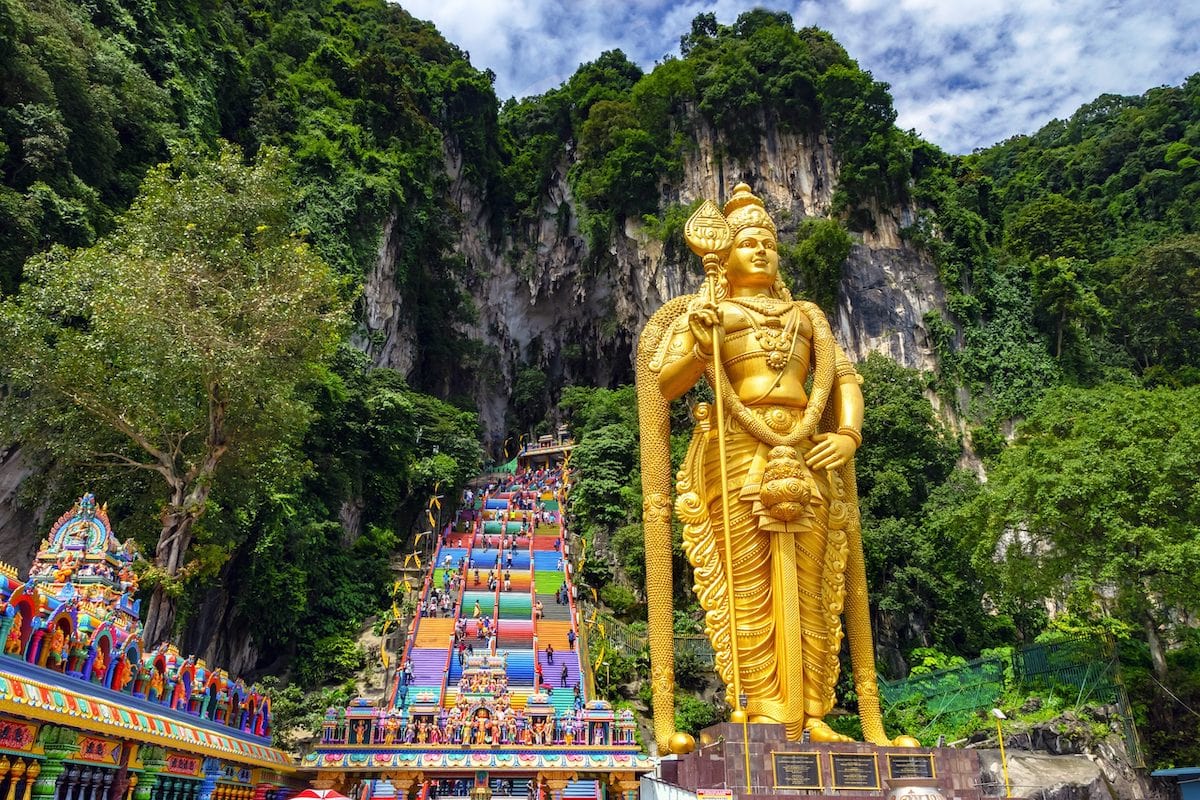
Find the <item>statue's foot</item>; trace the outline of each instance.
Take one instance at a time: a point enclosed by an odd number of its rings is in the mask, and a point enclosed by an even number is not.
[[[920,741],[914,737],[906,735],[901,735],[894,738],[891,742],[892,746],[901,747],[921,747]]]
[[[822,719],[817,718],[810,718],[805,723],[805,729],[809,734],[810,741],[823,743],[832,742],[854,742],[852,738],[836,732]]]

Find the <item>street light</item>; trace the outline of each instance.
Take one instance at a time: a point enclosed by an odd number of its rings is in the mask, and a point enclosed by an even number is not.
[[[750,767],[750,760],[748,734],[748,715],[747,711],[748,697],[744,691],[738,695],[739,707],[741,711],[744,739],[745,766],[746,780],[746,790],[747,794],[752,793],[752,789]]]
[[[1011,788],[1007,766],[1003,735],[1001,727],[1001,721],[1008,719],[1000,708],[993,708],[990,713],[996,721],[999,743],[1002,766],[1002,770],[1005,786],[1005,798],[1011,798]]]

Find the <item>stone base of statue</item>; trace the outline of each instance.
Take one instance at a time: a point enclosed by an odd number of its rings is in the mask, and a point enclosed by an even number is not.
[[[985,796],[980,783],[980,763],[976,751],[951,748],[914,748],[879,746],[867,743],[825,743],[788,741],[783,725],[722,723],[703,730],[694,752],[662,761],[661,774],[662,781],[693,793],[703,800],[762,800],[800,795],[854,800],[885,797],[900,800],[980,800]],[[750,778],[747,782],[747,760]]]

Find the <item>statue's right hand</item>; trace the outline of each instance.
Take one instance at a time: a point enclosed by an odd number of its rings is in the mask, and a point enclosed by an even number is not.
[[[693,307],[688,316],[688,324],[693,337],[696,343],[696,347],[700,354],[707,357],[711,357],[714,351],[713,344],[721,323],[718,309],[713,303],[706,301]]]

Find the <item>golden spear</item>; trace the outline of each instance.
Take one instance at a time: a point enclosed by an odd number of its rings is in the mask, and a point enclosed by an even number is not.
[[[724,527],[724,571],[727,590],[733,697],[737,705],[731,717],[732,722],[740,723],[745,720],[746,711],[742,706],[736,623],[736,610],[732,571],[733,564],[727,467],[722,369],[720,350],[720,337],[714,327],[712,339],[715,409],[717,428],[722,511]],[[732,245],[732,231],[725,217],[712,201],[706,199],[686,223],[684,233],[688,246],[702,259],[710,302],[716,308],[719,322],[719,299],[717,295],[717,283],[722,253]]]

